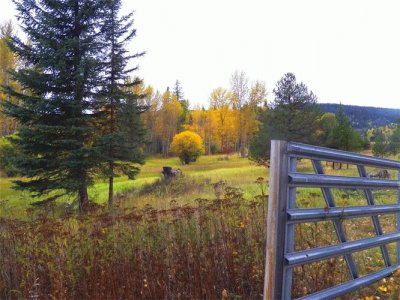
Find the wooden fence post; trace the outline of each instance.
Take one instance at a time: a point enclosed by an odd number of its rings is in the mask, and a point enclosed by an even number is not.
[[[272,140],[271,143],[270,170],[269,191],[268,206],[267,225],[266,261],[265,270],[263,300],[282,299],[283,268],[284,260],[285,229],[286,209],[288,193],[288,165],[287,142],[278,140]]]

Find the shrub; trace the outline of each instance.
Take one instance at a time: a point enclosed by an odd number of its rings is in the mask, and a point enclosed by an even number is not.
[[[196,161],[199,156],[204,153],[204,149],[203,142],[202,138],[197,134],[191,131],[184,131],[174,136],[173,140],[171,144],[171,151],[178,156],[183,164],[188,164],[191,162]]]
[[[13,165],[11,161],[11,156],[16,156],[17,151],[15,146],[11,143],[7,137],[1,137],[0,140],[0,172],[1,172],[5,173],[8,177],[12,177],[17,175],[17,170]]]
[[[220,150],[216,144],[212,143],[210,146],[210,150],[211,154],[216,154],[220,152]]]

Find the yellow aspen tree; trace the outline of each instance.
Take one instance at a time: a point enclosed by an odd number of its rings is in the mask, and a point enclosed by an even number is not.
[[[179,117],[182,113],[183,109],[175,94],[171,94],[168,87],[166,91],[162,96],[162,104],[159,115],[157,119],[157,131],[161,139],[162,153],[163,157],[168,157],[170,144],[174,136],[178,130]]]
[[[189,130],[190,131],[195,132],[201,136],[204,141],[204,122],[202,110],[200,107],[196,106],[191,112],[189,118],[189,123],[184,126],[185,130]]]
[[[141,100],[141,104],[147,109],[141,115],[142,120],[146,129],[147,153],[156,153],[158,149],[158,143],[159,137],[157,127],[157,120],[159,116],[161,103],[161,96],[158,91],[154,91],[153,87],[150,85],[144,88],[143,93],[144,97]]]
[[[209,99],[210,105],[210,109],[215,110],[217,126],[217,132],[219,136],[217,137],[216,141],[222,153],[226,153],[228,149],[228,124],[227,120],[230,108],[231,93],[222,87],[219,87],[212,91]]]
[[[238,131],[237,142],[237,150],[239,150],[242,158],[246,155],[246,148],[248,151],[250,143],[249,142],[252,135],[258,130],[259,124],[257,120],[258,111],[261,103],[266,102],[266,96],[267,94],[264,82],[258,81],[252,82],[251,88],[249,88],[249,80],[243,71],[241,72],[236,71],[231,78],[232,100],[232,107],[237,113],[237,127]]]
[[[11,21],[3,23],[0,27],[0,85],[10,86],[17,90],[17,83],[11,79],[11,75],[9,73],[10,70],[14,70],[16,67],[16,58],[13,52],[8,48],[7,42],[10,37],[14,32],[14,30]],[[1,112],[1,106],[0,108],[0,136],[3,136],[11,134],[17,129],[17,122],[12,118],[7,116]],[[5,100],[10,101],[14,101],[7,95],[0,90],[0,102]]]
[[[249,95],[249,100],[244,107],[242,113],[245,121],[243,125],[244,125],[244,141],[248,150],[250,151],[250,141],[252,136],[258,131],[261,124],[258,117],[261,108],[261,104],[266,104],[267,91],[266,90],[265,83],[261,81],[256,81],[252,83]]]
[[[225,119],[226,137],[226,152],[228,153],[232,152],[236,150],[237,143],[239,130],[238,127],[238,114],[239,114],[238,110],[232,108],[230,109],[229,109]]]
[[[213,147],[216,152],[217,141],[216,143],[217,131],[217,117],[216,110],[215,110],[211,108],[209,110],[203,111],[204,121],[205,126],[204,127],[205,137],[204,137],[206,153],[208,155],[213,154]]]
[[[215,110],[211,109],[207,110],[196,107],[191,113],[190,118],[190,122],[185,127],[185,129],[197,133],[202,138],[204,145],[205,151],[207,155],[212,154],[212,150],[213,146],[217,146],[216,136],[217,134],[217,127],[216,114]]]
[[[244,106],[248,103],[249,89],[248,84],[249,80],[243,71],[239,72],[240,71],[235,71],[231,78],[231,83],[232,95],[231,100],[233,109],[237,111],[237,125],[238,131],[237,138],[237,145],[236,149],[240,151],[241,157],[245,157],[245,138],[244,125],[245,119],[243,115],[243,110]]]

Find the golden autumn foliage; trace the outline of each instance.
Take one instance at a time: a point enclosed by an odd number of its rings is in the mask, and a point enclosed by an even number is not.
[[[199,156],[204,153],[203,139],[196,133],[188,130],[180,133],[174,136],[173,140],[170,147],[171,151],[179,157],[182,163],[187,164],[191,162],[196,161]]]
[[[260,129],[259,112],[266,108],[266,88],[264,82],[256,81],[249,83],[244,73],[234,74],[231,90],[219,86],[210,93],[208,108],[198,106],[191,109],[185,108],[184,102],[189,100],[180,101],[176,91],[172,91],[168,88],[163,94],[153,90],[151,86],[143,87],[141,92],[144,97],[140,99],[146,110],[141,116],[147,131],[147,153],[161,153],[165,158],[169,155],[172,137],[183,130],[188,130],[196,133],[202,138],[205,154],[226,153],[232,153],[240,150],[242,156],[249,152],[251,137]]]
[[[161,141],[162,149],[162,153],[164,157],[167,157],[170,149],[169,149],[172,139],[178,130],[178,125],[179,117],[182,113],[183,109],[175,94],[171,94],[168,89],[162,96],[162,104],[156,122],[156,131]]]
[[[212,145],[215,145],[215,140],[217,132],[217,125],[214,111],[212,109],[208,110],[204,110],[197,108],[191,112],[191,119],[190,124],[184,125],[185,129],[197,133],[201,137],[203,141],[206,154],[210,154],[212,153],[211,149]]]
[[[13,52],[8,48],[7,41],[12,34],[14,34],[14,30],[11,22],[7,22],[0,25],[0,85],[9,85],[16,89],[18,84],[14,81],[13,81],[9,72],[10,71],[15,69],[17,61]],[[17,127],[17,123],[14,119],[3,114],[2,114],[0,110],[0,136],[3,136],[11,134],[15,131]],[[5,93],[0,90],[0,101],[8,101],[15,102],[16,100],[9,97]]]
[[[157,126],[159,126],[157,120],[159,116],[160,108],[162,100],[161,99],[161,95],[158,91],[154,91],[153,87],[149,85],[149,86],[143,88],[141,92],[143,94],[143,98],[139,99],[140,103],[145,109],[141,116],[143,123],[146,128],[146,140],[148,141],[148,145],[146,147],[146,152],[151,153],[157,153],[157,141],[160,135]]]
[[[231,92],[223,88],[220,87],[214,90],[213,90],[210,96],[210,110],[213,111],[216,124],[216,128],[215,143],[218,148],[220,152],[225,153],[229,152],[234,149],[238,134],[237,125],[237,118],[238,114],[236,110],[231,109],[232,94]]]

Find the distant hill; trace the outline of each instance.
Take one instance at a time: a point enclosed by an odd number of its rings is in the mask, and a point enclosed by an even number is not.
[[[400,118],[400,109],[381,108],[373,107],[362,106],[346,105],[342,105],[344,109],[345,114],[350,120],[353,128],[358,129],[365,129],[373,127],[379,127],[388,125],[396,122],[396,120]],[[318,105],[323,112],[327,112],[336,113],[340,105],[339,104],[321,103]]]

